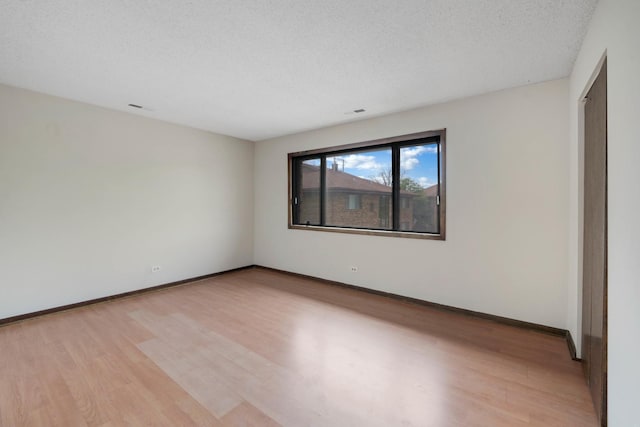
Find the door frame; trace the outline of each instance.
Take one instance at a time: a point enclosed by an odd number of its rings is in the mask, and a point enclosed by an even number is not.
[[[578,207],[578,301],[578,323],[579,355],[584,356],[583,326],[584,282],[584,247],[585,179],[585,128],[586,124],[585,117],[585,107],[587,96],[596,80],[600,75],[607,63],[607,52],[605,51],[595,67],[580,96],[578,110],[578,164],[579,184]],[[603,320],[603,339],[602,343],[603,353],[603,379],[602,412],[599,421],[602,426],[607,426],[607,408],[608,404],[607,391],[607,372],[608,334],[607,330],[608,296],[608,206],[609,202],[608,193],[608,126],[606,126],[605,167],[605,198],[604,227],[605,231],[604,240],[604,288],[603,303],[604,307]],[[606,112],[606,124],[609,120],[609,111],[607,107]],[[584,364],[583,366],[584,375],[589,375]],[[608,104],[608,91],[607,89],[606,103]],[[590,380],[585,377],[586,382]]]

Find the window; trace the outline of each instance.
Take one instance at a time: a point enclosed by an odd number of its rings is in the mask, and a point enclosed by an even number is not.
[[[405,195],[401,195],[400,199],[401,203],[401,209],[408,209],[410,206],[410,197],[409,197]]]
[[[444,240],[445,222],[445,130],[412,134],[355,144],[289,154],[290,180],[289,184],[290,196],[289,228],[406,237],[414,237]]]
[[[347,209],[350,210],[360,209],[361,200],[360,195],[356,194],[349,194],[348,197]]]

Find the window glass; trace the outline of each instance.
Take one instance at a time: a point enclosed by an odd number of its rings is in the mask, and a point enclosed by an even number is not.
[[[290,186],[291,196],[290,227],[313,226],[309,229],[361,233],[371,230],[369,234],[444,239],[444,130],[407,135],[381,140],[343,146],[325,150],[321,149],[289,154],[291,171]]]
[[[349,194],[348,197],[347,209],[352,210],[359,209],[361,208],[360,204],[361,200],[359,194]]]
[[[422,145],[405,146],[400,148],[400,195],[401,205],[400,216],[401,230],[408,231],[439,233],[439,207],[437,203],[439,170],[438,165],[438,144],[420,144]]]
[[[389,204],[381,205],[380,201],[382,196],[390,198],[392,193],[391,166],[391,148],[386,147],[382,149],[350,152],[340,155],[326,157],[326,194],[325,211],[326,225],[331,226],[376,229],[389,229],[391,213]]]
[[[321,160],[318,158],[301,161],[299,171],[299,187],[297,204],[299,205],[299,216],[298,223],[308,225],[317,225],[321,224],[320,215],[320,199],[321,181],[320,170]]]

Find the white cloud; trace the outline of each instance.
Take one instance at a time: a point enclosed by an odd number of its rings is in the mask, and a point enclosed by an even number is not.
[[[380,170],[384,169],[385,165],[377,162],[375,156],[358,154],[353,154],[335,159],[339,166],[344,162],[344,169],[374,170]]]
[[[437,184],[437,182],[430,179],[426,177],[419,177],[417,180],[418,183],[424,188],[430,187],[431,186]]]
[[[410,170],[412,169],[419,164],[419,160],[414,157],[410,157],[412,158],[401,158],[401,169],[404,171]]]
[[[402,170],[410,170],[417,166],[421,162],[418,158],[421,154],[426,153],[437,153],[437,145],[423,145],[419,146],[411,147],[401,149],[400,157],[400,161]]]

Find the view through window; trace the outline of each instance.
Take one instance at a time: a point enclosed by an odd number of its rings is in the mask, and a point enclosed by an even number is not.
[[[339,228],[341,232],[346,229],[408,233],[419,233],[427,237],[444,238],[444,131],[428,132],[328,149],[289,154],[291,173],[290,183],[291,195],[291,207],[290,226],[315,226],[312,228]]]

